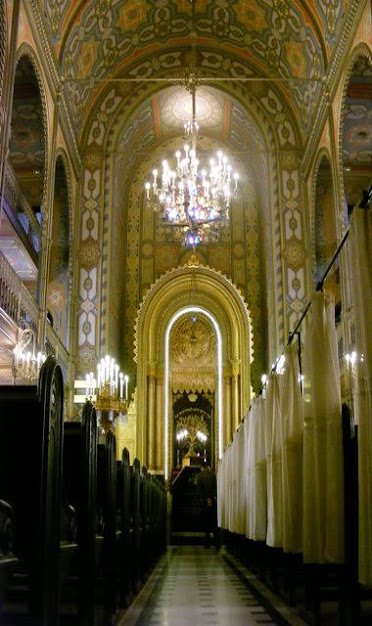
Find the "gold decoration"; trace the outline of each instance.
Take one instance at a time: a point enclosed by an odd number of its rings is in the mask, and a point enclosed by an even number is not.
[[[86,152],[83,159],[84,167],[89,170],[93,171],[101,168],[104,158],[104,152],[94,149]]]
[[[97,242],[90,237],[85,241],[81,244],[80,249],[78,254],[81,265],[88,269],[96,265],[101,254],[99,247]]]
[[[305,259],[305,251],[301,243],[297,239],[293,238],[287,242],[286,247],[284,252],[284,256],[288,265],[295,269],[299,268],[304,263]]]
[[[186,314],[176,323],[170,337],[170,354],[173,391],[183,391],[192,392],[211,391],[215,390],[216,352],[216,344],[214,331],[209,321],[200,314]]]
[[[187,260],[185,264],[189,267],[197,267],[203,264],[194,252]]]

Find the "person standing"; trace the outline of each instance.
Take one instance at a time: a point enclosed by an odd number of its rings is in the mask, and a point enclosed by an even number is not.
[[[204,466],[201,470],[197,478],[197,484],[202,503],[203,520],[204,524],[205,540],[205,547],[209,549],[211,542],[211,535],[213,534],[214,543],[218,548],[217,523],[217,480],[215,472],[211,468],[210,466]]]

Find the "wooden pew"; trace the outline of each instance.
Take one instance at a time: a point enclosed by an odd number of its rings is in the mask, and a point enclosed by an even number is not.
[[[79,626],[89,626],[94,623],[94,589],[100,549],[104,537],[96,534],[97,524],[97,423],[96,412],[92,403],[88,402],[84,405],[81,422],[65,422],[64,445],[64,462],[63,466],[64,486],[68,500],[76,510],[77,536],[77,557],[67,579],[75,588],[76,609]]]
[[[141,551],[142,529],[142,524],[140,504],[140,461],[136,458],[133,463],[131,470],[131,487],[130,491],[131,499],[130,503],[131,505],[130,514],[133,539],[131,546],[131,561],[132,565],[131,578],[133,594],[137,592],[141,583]]]
[[[115,435],[109,431],[106,436],[106,443],[98,445],[98,508],[102,511],[103,523],[103,542],[100,566],[100,580],[103,593],[103,624],[111,624],[119,604],[119,590],[118,586],[119,576],[119,564],[118,557],[120,550],[121,533],[117,525],[117,475]]]
[[[15,532],[14,551],[24,567],[24,581],[27,585],[29,596],[27,601],[21,602],[22,598],[17,598],[16,611],[23,610],[22,623],[43,626],[58,625],[58,615],[60,519],[63,437],[63,379],[61,370],[53,357],[48,357],[41,369],[38,386],[0,386],[0,497],[8,502],[14,511]]]
[[[129,604],[133,593],[132,584],[132,560],[131,560],[133,540],[133,528],[131,522],[131,472],[129,451],[125,447],[122,452],[121,462],[118,462],[118,507],[120,511],[120,524],[121,532],[120,555],[120,606],[126,608]]]
[[[142,581],[144,581],[148,575],[151,562],[151,537],[150,514],[150,477],[146,466],[143,466],[140,478],[140,516],[141,536],[140,557],[141,567],[140,576]]]
[[[3,611],[3,606],[8,578],[15,566],[18,562],[18,558],[13,554],[15,533],[14,522],[14,512],[12,508],[7,502],[0,500],[0,624]]]

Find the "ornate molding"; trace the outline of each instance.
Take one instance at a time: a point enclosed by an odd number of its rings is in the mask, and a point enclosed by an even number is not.
[[[326,120],[328,114],[329,98],[332,99],[338,86],[338,83],[343,70],[343,66],[351,45],[357,27],[359,23],[358,18],[363,12],[368,0],[351,0],[347,14],[341,31],[341,35],[335,47],[329,64],[327,73],[324,79],[324,86],[319,96],[317,106],[315,107],[316,115],[306,144],[302,161],[301,168],[306,179],[308,177],[313,161]]]
[[[25,9],[29,18],[31,29],[35,37],[36,46],[42,46],[38,53],[42,52],[47,61],[44,67],[45,73],[55,102],[59,101],[60,121],[76,175],[79,177],[82,169],[82,164],[77,141],[74,129],[70,119],[70,115],[69,111],[63,90],[63,79],[59,76],[59,71],[47,33],[43,18],[40,9],[40,4],[38,0],[29,0],[25,5]]]
[[[138,337],[140,320],[147,303],[153,298],[157,291],[161,288],[162,284],[172,277],[183,274],[192,273],[193,268],[199,269],[207,274],[209,273],[215,276],[220,282],[225,283],[229,290],[234,292],[238,297],[247,320],[250,335],[249,340],[250,343],[249,348],[252,361],[253,351],[253,337],[251,316],[250,311],[242,293],[234,284],[231,279],[218,270],[214,269],[207,265],[202,264],[196,259],[197,265],[188,265],[188,263],[179,266],[168,271],[157,279],[150,288],[144,297],[138,309],[134,330],[134,360],[137,364],[138,350]]]
[[[3,92],[4,76],[5,63],[7,47],[6,19],[5,14],[4,0],[0,0],[0,102],[1,104]],[[1,136],[0,139],[1,142]]]

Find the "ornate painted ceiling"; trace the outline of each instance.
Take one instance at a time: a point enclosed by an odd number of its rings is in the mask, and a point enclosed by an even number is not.
[[[204,153],[212,153],[222,146],[244,184],[255,181],[256,193],[261,196],[268,184],[267,167],[267,143],[260,127],[239,102],[213,87],[202,86],[196,92],[196,108],[197,118],[200,128],[197,146],[199,157],[203,158]],[[182,146],[183,125],[191,116],[191,96],[186,90],[179,87],[169,87],[147,99],[127,117],[121,120],[121,128],[116,143],[116,171],[115,180],[119,181],[119,191],[123,193],[128,179],[136,166],[138,167],[146,158],[150,161],[146,167],[150,173],[161,157],[156,154],[156,147],[160,145],[163,157],[167,154],[172,160],[176,147]]]
[[[46,21],[65,82],[65,88],[76,128],[81,129],[94,101],[112,80],[131,78],[138,82],[180,76],[183,68],[189,64],[188,54],[191,48],[191,32],[196,34],[197,66],[201,76],[211,79],[226,77],[234,80],[248,78],[270,80],[287,98],[303,131],[308,130],[325,70],[342,23],[342,18],[348,4],[346,0],[241,0],[196,0],[195,17],[191,21],[192,3],[187,0],[89,0],[44,0],[44,10]]]

